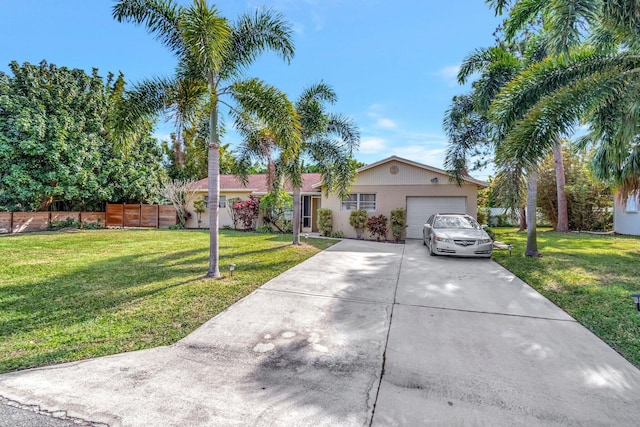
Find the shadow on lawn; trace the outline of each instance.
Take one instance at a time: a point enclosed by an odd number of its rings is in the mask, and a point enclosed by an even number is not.
[[[53,277],[49,280],[37,281],[26,284],[10,285],[0,287],[0,312],[4,313],[4,317],[14,319],[0,321],[0,338],[12,334],[19,334],[41,328],[62,326],[93,319],[138,299],[162,292],[168,289],[184,285],[201,278],[193,277],[187,280],[175,281],[189,274],[195,275],[202,272],[201,265],[207,261],[200,250],[187,250],[164,256],[152,257],[142,254],[121,256],[93,263],[87,267]],[[190,264],[199,266],[186,269],[181,267]],[[155,282],[168,283],[150,287]]]
[[[103,349],[97,353],[106,354],[145,347],[145,342],[158,342],[152,335],[161,334],[163,343],[175,341],[207,319],[206,312],[213,313],[254,289],[257,282],[251,279],[244,282],[208,281],[204,278],[208,265],[208,248],[200,248],[170,252],[156,252],[151,247],[148,252],[111,257],[88,263],[79,268],[67,266],[63,262],[47,265],[39,271],[40,277],[23,275],[19,283],[0,286],[0,343],[6,340],[9,346],[1,346],[0,371],[22,368],[77,358],[73,352],[82,351],[92,344]],[[272,255],[290,245],[283,244],[273,247],[256,250],[246,246],[230,247],[220,251],[221,271],[231,262],[238,262],[245,273],[252,274],[267,271],[281,272],[291,265],[286,262],[277,262]],[[208,308],[185,318],[179,311],[185,305]],[[221,289],[221,293],[206,291],[212,286]],[[130,343],[124,342],[123,334],[131,334]],[[147,309],[144,302],[150,299],[155,299]],[[169,305],[159,300],[173,298]],[[193,284],[197,287],[179,288]],[[161,328],[153,329],[159,321]]]

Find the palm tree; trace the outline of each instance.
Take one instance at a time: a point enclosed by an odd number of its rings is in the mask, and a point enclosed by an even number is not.
[[[338,99],[335,91],[328,85],[322,82],[305,88],[294,105],[301,124],[301,148],[292,156],[285,156],[277,137],[265,124],[253,117],[245,115],[237,117],[236,127],[243,136],[243,143],[239,150],[238,164],[248,166],[256,159],[265,161],[267,165],[269,187],[275,191],[284,179],[289,181],[293,188],[293,245],[300,245],[301,195],[303,163],[305,159],[311,161],[322,175],[323,188],[326,194],[333,193],[344,199],[348,194],[356,172],[352,158],[353,151],[358,147],[360,135],[356,126],[349,118],[343,115],[330,113],[325,110],[324,103],[334,103]],[[281,152],[279,158],[275,158],[274,153],[277,149]],[[240,169],[240,175],[246,175],[246,167]]]
[[[291,182],[293,187],[293,216],[294,220],[293,245],[299,245],[300,224],[301,216],[301,196],[303,161],[306,158],[316,165],[322,177],[323,188],[326,195],[332,193],[341,198],[347,198],[355,175],[354,164],[352,160],[353,151],[358,148],[360,137],[359,129],[347,116],[327,112],[324,106],[327,102],[331,104],[337,101],[337,96],[334,90],[327,84],[321,82],[305,88],[295,104],[296,110],[299,114],[302,127],[302,137],[300,149],[297,156],[288,162],[283,158],[285,174]]]
[[[589,124],[590,133],[578,141],[577,148],[584,148],[591,145],[596,148],[592,163],[596,177],[610,181],[625,196],[640,189],[640,152],[637,141],[640,116],[636,105],[640,92],[638,73],[640,42],[640,16],[637,12],[637,2],[629,1],[605,2],[594,0],[580,1],[562,0],[551,2],[541,0],[515,1],[509,12],[506,27],[507,33],[515,33],[521,25],[536,16],[542,16],[556,52],[562,53],[533,66],[508,85],[496,100],[495,117],[512,136],[507,145],[511,154],[526,163],[535,163],[545,154],[550,136],[569,132],[580,122]],[[492,5],[500,12],[510,2],[493,0]],[[522,99],[528,100],[526,106],[519,104]]]
[[[188,93],[191,98],[187,105],[205,109],[209,116],[208,172],[210,245],[208,277],[220,277],[218,257],[218,223],[220,138],[219,115],[221,106],[227,106],[235,115],[245,111],[260,117],[274,131],[282,145],[288,147],[290,152],[296,150],[300,143],[299,122],[293,106],[279,90],[257,79],[241,79],[243,73],[262,51],[272,50],[288,63],[294,54],[291,28],[281,15],[266,11],[257,11],[251,15],[243,15],[232,25],[214,6],[208,7],[206,0],[196,0],[188,7],[181,6],[170,0],[119,0],[113,8],[113,15],[116,20],[142,25],[175,55],[178,60],[176,75],[173,79],[154,79],[144,81],[129,93],[125,111],[114,129],[124,144],[130,141],[139,118],[176,105],[179,93]],[[191,88],[187,91],[179,91],[185,85]],[[183,111],[189,110],[183,105]]]
[[[444,128],[451,140],[445,161],[445,166],[455,181],[460,182],[466,170],[469,154],[473,155],[482,154],[486,156],[493,150],[496,154],[496,164],[498,168],[497,187],[502,199],[506,201],[512,209],[521,206],[523,197],[522,186],[522,176],[527,175],[527,246],[525,254],[529,256],[538,256],[535,216],[535,207],[537,203],[537,168],[531,165],[526,169],[520,168],[508,157],[500,155],[504,137],[494,127],[489,114],[490,107],[497,94],[524,68],[529,61],[537,60],[540,55],[538,39],[530,38],[526,45],[529,58],[515,52],[524,50],[522,46],[512,46],[508,48],[503,45],[474,51],[463,62],[458,75],[459,82],[463,85],[472,74],[480,72],[480,78],[473,83],[471,95],[454,98],[454,102],[445,115]]]

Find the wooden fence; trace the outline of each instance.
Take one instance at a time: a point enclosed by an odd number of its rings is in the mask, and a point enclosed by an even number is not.
[[[0,234],[45,231],[49,229],[49,224],[53,221],[63,221],[71,218],[75,221],[85,224],[92,223],[100,223],[104,225],[106,221],[106,216],[104,212],[0,212]]]
[[[171,205],[112,204],[107,204],[106,212],[0,212],[0,234],[45,231],[49,229],[49,224],[53,221],[64,221],[70,218],[83,224],[99,223],[107,227],[132,227],[165,228],[177,224],[177,214],[175,208]]]
[[[177,223],[177,214],[175,208],[171,205],[152,205],[130,204],[107,204],[106,211],[106,225],[109,227],[133,227],[166,228]]]

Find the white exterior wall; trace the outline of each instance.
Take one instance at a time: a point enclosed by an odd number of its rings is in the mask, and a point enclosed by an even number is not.
[[[640,212],[627,212],[627,202],[622,201],[617,195],[614,204],[614,230],[616,233],[628,235],[640,235]]]
[[[244,200],[249,199],[250,192],[244,192],[228,193],[224,192],[220,194],[226,196],[227,203],[227,207],[218,209],[219,221],[219,228],[227,226],[233,227],[233,223],[230,215],[228,201],[233,198],[238,198]],[[191,213],[191,218],[186,223],[186,228],[190,228],[197,229],[198,227],[197,215],[194,211],[192,202],[187,206],[187,210]],[[209,209],[205,207],[205,212],[201,214],[201,221],[200,228],[209,228]],[[208,195],[208,190],[200,190],[196,197],[203,197]]]

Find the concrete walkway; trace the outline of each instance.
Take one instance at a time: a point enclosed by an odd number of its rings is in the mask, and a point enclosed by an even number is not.
[[[0,375],[0,395],[7,401],[36,406],[58,415],[114,426],[252,426],[523,425],[637,425],[640,414],[640,372],[566,314],[492,261],[431,257],[417,240],[400,245],[345,240],[281,275],[213,319],[175,345],[90,360]]]

